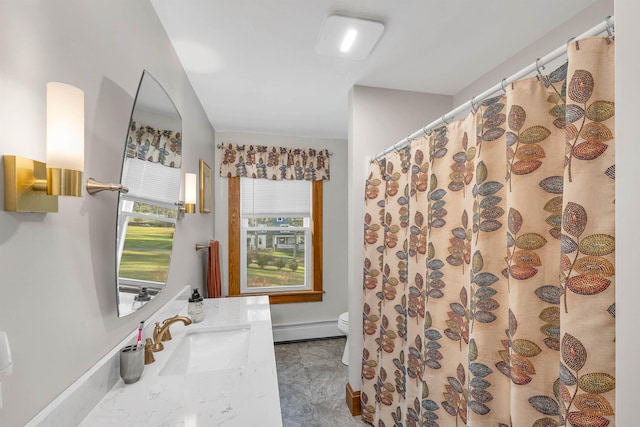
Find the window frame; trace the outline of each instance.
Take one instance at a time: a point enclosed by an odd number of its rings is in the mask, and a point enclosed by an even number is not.
[[[311,233],[311,261],[312,269],[310,290],[290,291],[252,292],[242,293],[241,288],[241,225],[240,202],[240,177],[229,177],[228,182],[228,224],[229,258],[228,262],[229,280],[229,297],[243,296],[268,295],[272,304],[304,302],[319,302],[323,300],[322,277],[323,264],[322,221],[323,191],[322,180],[311,181],[312,194]]]

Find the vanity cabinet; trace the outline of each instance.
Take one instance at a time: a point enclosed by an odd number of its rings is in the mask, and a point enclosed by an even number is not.
[[[268,296],[205,299],[205,317],[202,322],[184,326],[180,322],[171,326],[172,340],[164,342],[164,351],[154,353],[155,362],[146,366],[141,379],[134,384],[125,384],[120,379],[79,425],[86,427],[139,426],[177,426],[194,427],[199,426],[278,427],[282,424]],[[205,337],[209,340],[219,340],[220,352],[194,347],[196,342],[191,340],[196,336]],[[203,362],[193,359],[204,354],[212,360]],[[184,300],[184,310],[176,314],[187,315],[187,302]]]

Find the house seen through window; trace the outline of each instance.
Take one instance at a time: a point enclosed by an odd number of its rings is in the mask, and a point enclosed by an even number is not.
[[[310,218],[306,217],[274,218],[267,217],[242,219],[242,232],[245,237],[246,246],[243,252],[243,257],[246,261],[245,275],[246,291],[269,289],[275,291],[296,289],[301,290],[309,289],[308,270],[305,266],[309,266],[308,255],[311,251],[306,245],[311,241],[307,237],[310,232]]]

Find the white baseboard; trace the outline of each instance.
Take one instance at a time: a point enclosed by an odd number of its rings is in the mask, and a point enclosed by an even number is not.
[[[278,342],[302,340],[311,339],[344,336],[337,327],[337,320],[333,320],[329,321],[324,321],[289,324],[275,324],[272,326],[274,342]]]

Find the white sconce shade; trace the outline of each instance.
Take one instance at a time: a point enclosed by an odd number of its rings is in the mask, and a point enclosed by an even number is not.
[[[195,213],[196,198],[197,188],[197,178],[196,174],[192,173],[185,173],[185,209],[186,213]]]
[[[84,92],[73,86],[58,82],[47,82],[46,109],[46,160],[47,168],[72,170],[82,172],[84,168]]]

